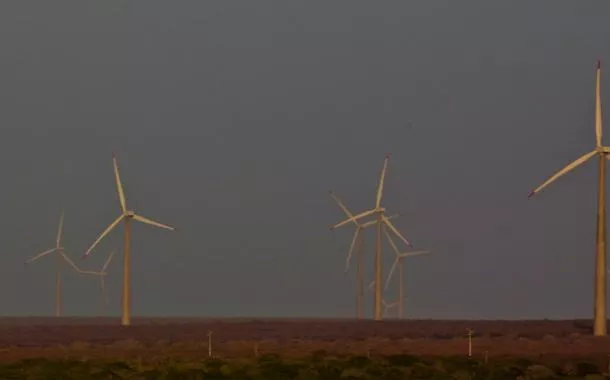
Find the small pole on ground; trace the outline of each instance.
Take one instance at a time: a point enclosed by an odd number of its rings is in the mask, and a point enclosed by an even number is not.
[[[208,357],[211,358],[212,356],[212,336],[213,332],[212,330],[208,330],[207,337],[208,335]]]
[[[467,328],[468,338],[468,357],[471,358],[472,356],[472,336],[474,332],[474,330],[469,328]]]

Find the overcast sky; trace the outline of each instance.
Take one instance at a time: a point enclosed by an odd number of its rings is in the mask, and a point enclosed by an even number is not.
[[[324,317],[348,317],[354,315],[354,272],[342,273],[353,226],[331,233],[327,227],[344,216],[327,192],[332,188],[355,213],[372,207],[384,155],[392,152],[383,202],[389,213],[404,212],[395,222],[417,248],[431,249],[432,254],[406,260],[406,316],[416,318],[567,318],[592,316],[596,189],[596,166],[592,161],[529,200],[526,195],[553,172],[594,147],[594,61],[603,59],[602,98],[610,108],[610,3],[599,1],[475,2],[437,1],[415,2],[173,2],[148,0],[125,2],[20,1],[0,3],[0,168],[2,172],[0,286],[1,315],[52,315],[54,300],[54,260],[50,256],[26,268],[26,258],[53,246],[61,207],[66,211],[64,246],[75,259],[120,212],[112,172],[111,151],[117,153],[130,209],[176,227],[176,233],[136,224],[133,230],[133,309],[134,315]],[[101,313],[98,279],[80,277],[64,268],[65,314],[94,315]],[[110,251],[121,249],[122,233],[117,229],[82,266],[99,269]],[[118,255],[110,267],[111,315],[119,314],[122,265]],[[367,283],[372,275],[374,231],[368,230]],[[384,249],[385,276],[394,258],[387,245]],[[396,283],[385,297],[390,301],[396,297]],[[368,292],[366,303],[369,315],[373,299]]]

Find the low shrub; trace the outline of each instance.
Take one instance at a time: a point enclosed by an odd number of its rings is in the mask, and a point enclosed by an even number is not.
[[[175,379],[278,380],[392,380],[415,379],[446,380],[527,380],[572,379],[595,380],[602,379],[598,366],[582,359],[575,363],[570,361],[550,366],[527,359],[512,358],[481,360],[464,357],[448,357],[424,358],[408,355],[379,356],[374,358],[353,355],[340,358],[332,356],[323,356],[321,351],[309,358],[298,360],[286,358],[276,354],[264,354],[256,358],[226,359],[212,358],[189,362],[178,358],[160,361],[153,365],[136,361],[132,362],[122,361],[54,360],[42,358],[22,360],[14,363],[0,365],[0,380],[21,379],[35,380],[39,379],[62,380],[94,379],[169,380]]]

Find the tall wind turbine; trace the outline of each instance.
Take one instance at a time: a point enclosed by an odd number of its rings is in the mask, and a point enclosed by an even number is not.
[[[408,245],[411,245],[407,239],[400,233],[389,219],[384,214],[386,209],[381,206],[381,202],[385,177],[389,158],[389,155],[385,155],[384,162],[377,190],[376,201],[374,208],[351,217],[330,227],[332,229],[337,228],[354,221],[370,215],[377,214],[377,222],[375,260],[374,270],[375,274],[374,316],[374,320],[381,320],[383,315],[382,304],[382,237],[383,225],[385,225]]]
[[[605,193],[605,170],[606,160],[610,151],[610,147],[602,146],[602,121],[601,98],[601,66],[600,61],[597,61],[595,100],[595,132],[596,142],[595,149],[587,153],[566,166],[554,174],[529,194],[529,198],[536,194],[548,185],[557,179],[585,162],[596,155],[598,156],[598,198],[597,221],[596,254],[595,284],[594,293],[595,304],[594,307],[594,336],[605,336],[607,332],[606,307],[606,216]]]
[[[139,215],[127,208],[126,199],[123,191],[123,187],[120,178],[116,156],[113,152],[113,164],[118,196],[121,210],[121,215],[106,228],[85,253],[83,257],[84,258],[90,255],[97,244],[122,221],[124,222],[124,233],[123,282],[122,313],[122,317],[121,322],[124,327],[130,325],[131,314],[130,283],[130,252],[131,230],[131,221],[134,220],[157,227],[173,231],[174,228]]]
[[[62,300],[61,293],[61,264],[62,260],[68,263],[76,271],[81,274],[98,275],[101,273],[91,271],[81,270],[66,254],[64,248],[61,244],[64,217],[64,213],[62,210],[60,217],[55,247],[38,254],[32,257],[25,262],[27,264],[33,263],[39,259],[52,253],[55,253],[56,259],[56,282],[55,291],[56,295],[55,300],[55,316],[58,317],[61,315],[61,306]]]
[[[362,224],[355,219],[351,220],[356,227],[350,246],[346,262],[345,273],[349,270],[350,261],[354,252],[355,252],[357,257],[356,294],[356,298],[357,318],[363,318],[364,279],[363,269],[364,245],[364,236],[362,232],[365,229],[378,223],[377,219]],[[338,197],[333,191],[329,191],[331,196],[343,211],[348,218],[353,218],[353,214]],[[386,218],[389,220],[393,219],[399,216],[399,213]],[[330,230],[334,230],[336,226],[332,226]]]
[[[387,240],[388,240],[396,255],[395,261],[394,262],[389,273],[386,282],[385,287],[386,291],[388,287],[393,274],[398,265],[399,271],[399,277],[398,306],[399,310],[398,315],[400,319],[404,319],[404,306],[403,302],[405,298],[403,292],[404,294],[404,267],[403,260],[407,257],[430,253],[423,250],[419,251],[403,252],[401,253],[391,237],[385,230]]]

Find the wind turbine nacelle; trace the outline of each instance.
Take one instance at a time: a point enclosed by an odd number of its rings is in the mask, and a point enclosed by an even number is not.
[[[130,211],[126,211],[126,213],[125,213],[127,217],[132,218],[135,216],[135,212],[132,210],[128,210]]]

